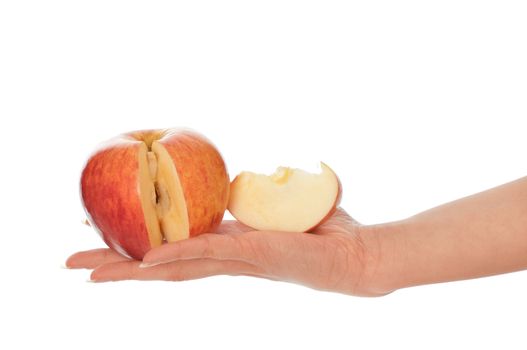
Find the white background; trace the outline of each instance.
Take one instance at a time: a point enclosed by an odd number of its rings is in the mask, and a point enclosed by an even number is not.
[[[80,223],[84,217],[78,194],[79,173],[87,157],[97,143],[127,130],[187,125],[205,134],[222,150],[232,176],[242,170],[271,171],[278,165],[312,166],[321,159],[334,167],[344,185],[343,206],[359,221],[369,224],[401,219],[428,208],[527,175],[527,6],[524,1],[246,1],[4,1],[0,2],[0,122],[2,159],[0,188],[1,230],[0,348],[127,349],[184,349],[199,348],[257,349],[316,348],[333,349],[402,348],[492,348],[525,349],[525,316],[527,312],[527,272],[402,290],[385,297],[369,299],[316,291],[300,286],[245,277],[219,277],[180,283],[153,282],[87,283],[88,271],[71,271],[59,267],[72,252],[104,246],[96,234]]]

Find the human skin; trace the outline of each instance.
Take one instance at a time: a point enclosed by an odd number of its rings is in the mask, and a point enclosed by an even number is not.
[[[94,269],[90,279],[95,282],[126,280],[158,280],[181,281],[217,275],[245,275],[297,283],[316,289],[361,296],[381,296],[405,287],[480,277],[527,269],[527,176],[489,190],[448,203],[399,221],[376,225],[361,225],[350,217],[343,209],[339,209],[330,219],[310,233],[255,231],[235,221],[224,221],[216,233],[206,234],[155,248],[147,253],[142,262],[128,259],[109,249],[99,249],[76,253],[67,260],[66,267]]]

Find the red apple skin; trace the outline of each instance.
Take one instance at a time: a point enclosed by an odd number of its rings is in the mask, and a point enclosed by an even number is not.
[[[81,199],[87,213],[90,224],[98,232],[109,247],[126,256],[140,260],[151,247],[138,191],[139,175],[138,152],[141,143],[126,136],[122,135],[102,145],[89,159],[82,173],[81,180]]]
[[[158,142],[164,146],[174,161],[183,190],[189,216],[190,237],[203,233],[213,233],[222,221],[228,203],[230,186],[230,179],[224,162],[219,152],[211,142],[203,136],[190,130],[180,129],[173,129],[166,132]]]

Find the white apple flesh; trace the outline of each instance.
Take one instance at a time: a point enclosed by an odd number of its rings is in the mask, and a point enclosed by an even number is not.
[[[273,174],[269,176],[250,172],[243,172],[237,176],[231,184],[228,208],[232,215],[239,221],[257,230],[265,230],[295,232],[308,232],[324,222],[334,213],[340,202],[342,190],[340,182],[337,176],[330,167],[321,162],[321,172],[317,174],[309,173],[303,170],[281,167]]]

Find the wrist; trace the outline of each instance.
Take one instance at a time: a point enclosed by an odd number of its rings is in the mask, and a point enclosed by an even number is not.
[[[363,226],[361,228],[361,236],[367,249],[364,276],[364,289],[368,290],[369,294],[380,296],[388,294],[400,288],[406,287],[405,279],[406,275],[404,265],[405,265],[404,242],[405,233],[407,229],[405,221],[398,221],[383,224]]]

